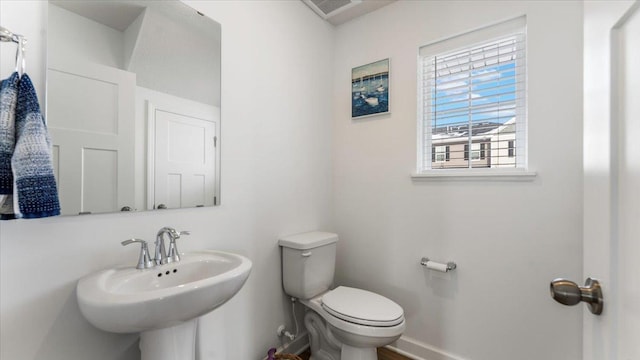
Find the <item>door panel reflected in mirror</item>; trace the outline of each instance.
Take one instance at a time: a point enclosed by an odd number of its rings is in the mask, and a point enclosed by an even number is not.
[[[53,143],[55,173],[58,184],[63,215],[208,206],[220,204],[220,24],[178,1],[51,1],[49,5],[47,84],[47,120]]]

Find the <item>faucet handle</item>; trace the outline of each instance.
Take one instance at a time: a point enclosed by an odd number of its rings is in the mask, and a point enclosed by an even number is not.
[[[143,247],[147,242],[145,240],[133,238],[132,239],[128,239],[121,242],[122,245],[124,246],[129,245],[133,243],[141,243]]]
[[[190,231],[179,231],[181,232],[176,232],[176,236],[170,236],[170,240],[169,247],[167,255],[169,262],[179,262],[180,260],[179,252],[177,248],[176,240],[180,238],[183,235],[190,235]]]
[[[124,246],[129,245],[135,243],[141,243],[141,248],[140,253],[136,269],[144,269],[153,267],[154,265],[150,258],[148,249],[148,245],[146,241],[139,239],[132,238],[134,239],[130,239],[120,242]]]

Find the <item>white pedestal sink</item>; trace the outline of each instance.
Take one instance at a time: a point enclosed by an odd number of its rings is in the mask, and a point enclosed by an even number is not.
[[[240,255],[218,251],[206,250],[181,255],[181,261],[142,270],[131,267],[124,267],[104,270],[80,279],[77,288],[77,295],[80,309],[85,318],[96,327],[109,332],[122,333],[141,332],[140,346],[143,360],[189,360],[195,358],[195,335],[197,318],[220,306],[236,294],[244,284],[250,272],[252,265],[250,260]]]

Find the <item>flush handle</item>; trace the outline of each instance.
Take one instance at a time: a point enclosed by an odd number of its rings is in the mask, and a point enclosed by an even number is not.
[[[309,251],[301,253],[301,256],[304,257],[309,257],[313,254],[312,253],[311,251]]]
[[[575,283],[566,279],[559,278],[552,281],[550,285],[550,292],[553,299],[564,305],[575,305],[581,302],[587,303],[589,309],[593,314],[598,315],[602,314],[604,302],[601,287],[598,281],[588,277],[583,288]]]

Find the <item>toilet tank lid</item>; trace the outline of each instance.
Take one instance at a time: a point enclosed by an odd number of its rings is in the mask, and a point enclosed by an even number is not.
[[[310,249],[334,243],[338,241],[338,235],[334,233],[316,231],[314,232],[309,232],[303,233],[282,237],[278,242],[280,246],[293,249],[304,250]]]

